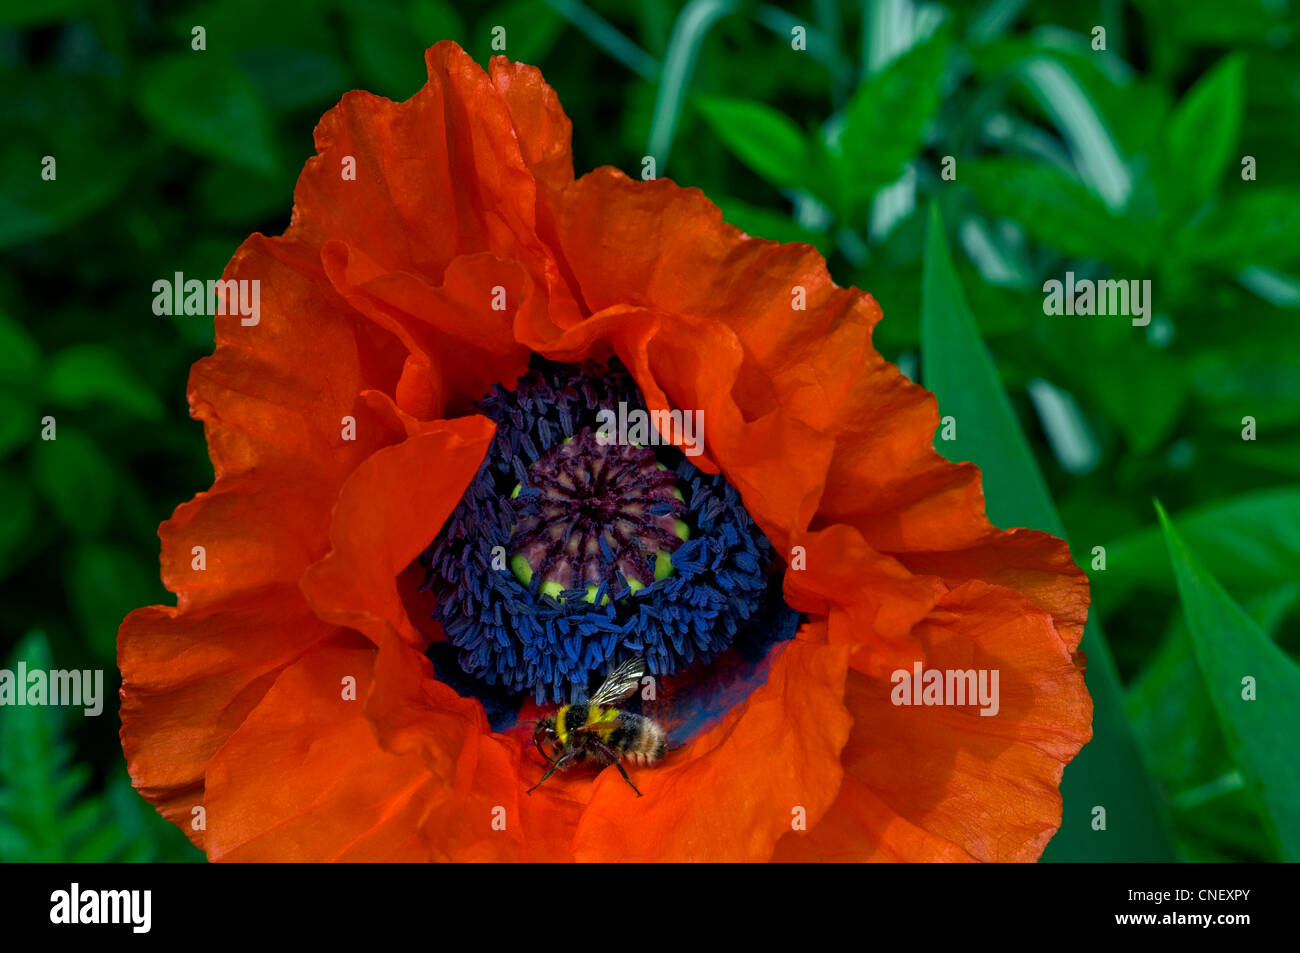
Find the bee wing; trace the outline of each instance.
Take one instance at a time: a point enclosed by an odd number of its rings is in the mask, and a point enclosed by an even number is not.
[[[639,687],[641,679],[645,672],[645,661],[640,658],[633,658],[622,663],[609,673],[605,680],[587,703],[596,706],[608,706],[613,705],[632,694]]]

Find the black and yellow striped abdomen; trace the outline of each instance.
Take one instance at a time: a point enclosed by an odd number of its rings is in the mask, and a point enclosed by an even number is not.
[[[558,743],[562,748],[584,750],[598,760],[607,760],[597,746],[590,742],[598,742],[621,759],[627,758],[643,765],[662,758],[666,750],[666,741],[663,730],[650,718],[611,707],[578,704],[562,706],[555,714],[555,730]]]

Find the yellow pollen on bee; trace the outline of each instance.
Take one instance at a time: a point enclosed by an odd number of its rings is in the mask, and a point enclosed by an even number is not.
[[[565,717],[568,711],[571,706],[565,705],[558,710],[555,716],[556,733],[558,742],[563,745],[567,743],[567,733],[565,727]]]
[[[603,708],[595,706],[589,706],[585,725],[598,725],[597,733],[603,740],[609,736],[619,715],[618,709],[612,708]]]

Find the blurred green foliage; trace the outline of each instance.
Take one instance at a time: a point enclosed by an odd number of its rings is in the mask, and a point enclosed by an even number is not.
[[[810,0],[782,5],[740,0],[535,0],[474,4],[432,0],[207,1],[2,0],[0,13],[0,441],[0,657],[53,658],[60,668],[113,668],[116,625],[131,607],[170,600],[157,576],[157,524],[211,480],[200,427],[186,417],[187,368],[213,345],[210,319],[152,315],[152,281],[176,272],[215,278],[247,233],[284,231],[315,121],[350,88],[405,99],[422,83],[424,48],[454,38],[486,64],[495,26],[503,26],[509,57],[540,65],[573,121],[577,172],[612,163],[635,177],[653,155],[658,175],[702,190],[751,235],[816,244],[839,282],[871,291],[884,310],[876,347],[940,394],[942,409],[973,427],[948,454],[982,463],[993,518],[1063,531],[1093,582],[1089,683],[1098,704],[1097,738],[1065,775],[1065,825],[1048,858],[1274,859],[1297,856],[1294,694],[1300,588],[1300,71],[1296,14],[1269,0],[998,0],[945,4],[898,0]],[[0,708],[0,859],[170,859],[197,853],[126,788],[112,707],[99,717]],[[1120,317],[1045,316],[1043,282],[1077,277],[1151,280],[1154,306],[1147,327]],[[1239,669],[1260,678],[1259,701],[1240,702]],[[1109,830],[1092,831],[1091,809],[1108,791]],[[57,418],[58,440],[39,440],[44,416]],[[1152,498],[1163,500],[1176,531],[1157,522]],[[57,179],[41,178],[43,157],[56,158]],[[1242,440],[1243,417],[1254,417],[1258,439]],[[1106,569],[1093,569],[1093,547],[1106,547]],[[206,49],[192,49],[193,27],[203,26]]]

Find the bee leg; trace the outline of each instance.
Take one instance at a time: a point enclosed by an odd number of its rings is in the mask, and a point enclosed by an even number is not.
[[[594,749],[607,763],[611,763],[616,767],[623,778],[639,797],[643,796],[630,779],[628,774],[620,762],[619,755],[602,742],[592,739],[589,743]]]
[[[525,793],[530,794],[545,781],[558,769],[571,759],[572,755],[565,755],[551,764],[548,769],[537,783]]]
[[[636,787],[630,779],[628,774],[620,762],[616,761],[613,763],[624,779],[632,788],[638,797],[642,796],[641,792]]]

